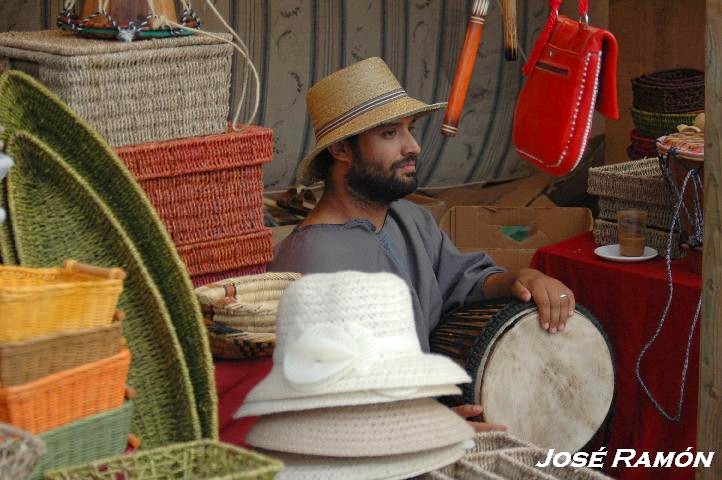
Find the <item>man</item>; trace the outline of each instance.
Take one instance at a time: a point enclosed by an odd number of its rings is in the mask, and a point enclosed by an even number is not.
[[[396,274],[405,280],[411,291],[417,331],[423,350],[429,351],[429,335],[444,314],[463,304],[498,297],[515,297],[525,301],[533,300],[539,306],[541,327],[552,333],[563,330],[575,307],[574,294],[560,282],[532,269],[509,272],[495,265],[492,259],[484,253],[461,254],[441,230],[429,213],[412,203],[401,199],[417,188],[416,172],[420,148],[413,134],[415,120],[421,116],[444,107],[444,103],[429,105],[409,97],[381,58],[370,58],[347,67],[319,81],[307,93],[307,103],[316,135],[316,147],[300,164],[301,181],[307,185],[322,179],[325,183],[324,194],[314,210],[277,248],[271,270],[311,273],[351,270],[370,272],[386,271]],[[481,407],[468,405],[457,408],[457,413],[467,418],[481,413]],[[474,427],[480,430],[501,428],[494,425],[476,423]]]

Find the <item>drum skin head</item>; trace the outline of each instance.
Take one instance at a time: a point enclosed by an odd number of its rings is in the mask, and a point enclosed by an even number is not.
[[[473,379],[473,401],[484,406],[485,421],[506,425],[510,434],[544,448],[554,448],[558,451],[574,452],[582,448],[594,435],[604,422],[612,404],[614,393],[614,371],[611,352],[603,332],[591,315],[581,308],[569,319],[564,331],[552,334],[540,328],[536,306],[513,308],[507,318],[496,318],[477,340],[469,359],[477,362],[476,368],[467,361],[467,368]]]

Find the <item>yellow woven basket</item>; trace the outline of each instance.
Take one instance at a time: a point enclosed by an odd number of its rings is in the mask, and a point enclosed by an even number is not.
[[[16,341],[54,332],[103,326],[111,323],[123,287],[124,271],[119,268],[107,269],[81,264],[73,260],[67,260],[62,268],[33,268],[0,266],[0,341]]]

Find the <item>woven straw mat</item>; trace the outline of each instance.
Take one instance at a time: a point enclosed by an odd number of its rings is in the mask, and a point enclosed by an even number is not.
[[[152,282],[157,287],[171,320],[188,366],[204,437],[216,438],[218,433],[218,416],[214,372],[211,354],[199,306],[194,297],[190,279],[168,235],[144,193],[112,150],[92,129],[53,94],[29,76],[17,71],[8,71],[0,79],[0,123],[6,128],[6,135],[14,130],[25,130],[35,135],[61,158],[102,202],[116,219],[134,247]],[[36,209],[36,213],[42,218],[42,210]],[[73,256],[66,251],[62,258]]]

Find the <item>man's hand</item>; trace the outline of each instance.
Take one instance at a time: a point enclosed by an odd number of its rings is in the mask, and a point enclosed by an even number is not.
[[[480,415],[483,411],[483,407],[479,405],[465,404],[450,409],[463,418],[466,419]],[[491,431],[506,431],[508,427],[501,425],[467,420],[467,422],[476,432]]]
[[[559,281],[544,274],[537,270],[527,268],[514,272],[506,272],[494,274],[489,276],[484,286],[484,293],[487,298],[495,298],[507,296],[512,296],[525,302],[532,301],[538,306],[540,326],[551,333],[564,330],[568,318],[574,314],[575,304],[575,298],[572,291]]]

